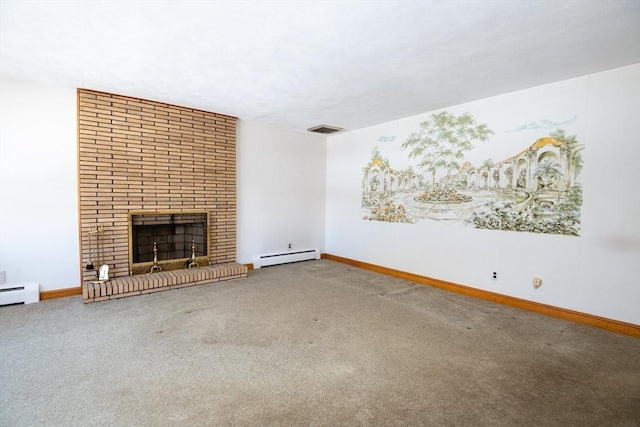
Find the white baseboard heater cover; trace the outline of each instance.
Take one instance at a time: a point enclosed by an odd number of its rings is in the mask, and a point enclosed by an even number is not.
[[[4,305],[22,303],[28,304],[38,302],[39,300],[39,283],[27,283],[29,284],[19,285],[4,284],[0,285],[0,305]]]
[[[254,257],[253,262],[253,268],[258,269],[262,267],[294,262],[318,259],[320,259],[320,249],[311,249],[309,250],[293,251],[274,254],[268,254]]]

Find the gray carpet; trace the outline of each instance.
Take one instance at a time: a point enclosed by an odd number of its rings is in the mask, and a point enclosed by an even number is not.
[[[128,426],[237,425],[326,426],[378,425],[481,426],[640,426],[640,340],[634,338],[482,301],[326,260],[319,260],[253,270],[246,279],[84,305],[79,296],[0,308],[0,426]]]

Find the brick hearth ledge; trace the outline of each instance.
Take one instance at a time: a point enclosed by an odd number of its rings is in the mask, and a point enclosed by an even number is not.
[[[83,302],[87,303],[144,294],[161,291],[234,279],[247,277],[248,266],[236,263],[227,263],[190,269],[174,270],[170,271],[119,277],[103,282],[85,282],[83,286]]]

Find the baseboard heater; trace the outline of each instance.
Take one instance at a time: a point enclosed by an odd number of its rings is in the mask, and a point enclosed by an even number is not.
[[[262,267],[309,260],[320,259],[320,253],[319,249],[311,249],[309,250],[295,251],[273,254],[262,255],[254,258],[253,261],[253,268],[258,269]]]
[[[4,284],[0,285],[0,306],[3,305],[26,303],[24,304],[34,303],[39,301],[39,284],[35,283],[28,283],[30,284],[18,285]]]

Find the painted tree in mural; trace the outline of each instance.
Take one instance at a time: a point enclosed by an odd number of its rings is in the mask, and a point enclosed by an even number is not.
[[[563,175],[560,170],[560,166],[556,163],[549,160],[543,160],[536,168],[534,171],[533,176],[539,179],[541,183],[541,188],[545,189],[549,186],[552,181],[557,179]]]
[[[571,159],[573,168],[573,172],[576,177],[581,171],[583,165],[582,156],[579,150],[579,146],[576,135],[566,135],[566,130],[558,128],[556,131],[550,133],[550,136],[558,141],[567,144],[571,148],[572,152]]]
[[[378,148],[376,146],[372,152],[372,156],[371,161],[373,163],[379,162],[379,164],[389,167],[389,163],[388,159],[382,157],[380,152]]]
[[[582,188],[579,183],[573,182],[567,193],[554,207],[556,217],[551,221],[542,224],[541,231],[548,233],[553,233],[579,236],[580,220],[582,200]],[[583,166],[583,161],[581,152],[584,147],[579,144],[576,135],[567,135],[565,130],[558,128],[549,135],[560,142],[565,143],[569,150],[570,174],[569,178],[576,178],[579,174]]]
[[[486,141],[493,132],[484,124],[478,124],[469,112],[458,116],[445,111],[437,114],[432,114],[430,118],[420,124],[420,129],[410,135],[402,145],[402,149],[409,150],[409,158],[419,159],[418,167],[431,175],[431,184],[435,187],[437,173],[442,170],[446,171],[445,183],[450,181],[449,178],[460,169],[464,154],[473,148],[473,141]]]
[[[487,169],[491,167],[494,163],[494,162],[492,158],[487,158],[489,159],[484,160],[480,167],[483,168],[487,168]]]

